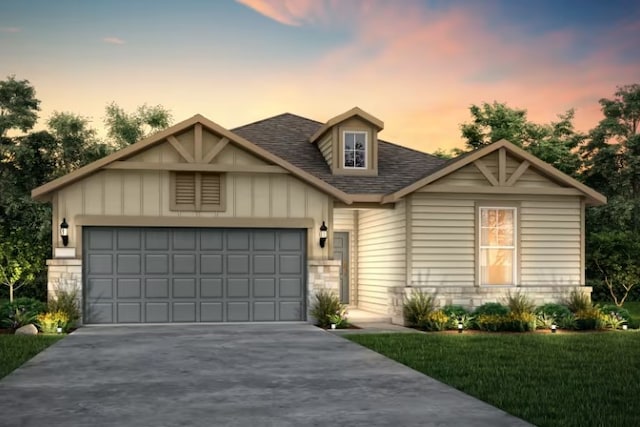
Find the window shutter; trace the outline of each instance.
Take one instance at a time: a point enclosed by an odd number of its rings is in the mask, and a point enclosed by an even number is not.
[[[196,206],[196,177],[195,173],[175,173],[175,203],[178,208],[190,208],[195,210]]]
[[[221,206],[221,182],[219,174],[215,174],[201,173],[201,197],[202,209],[217,207]]]

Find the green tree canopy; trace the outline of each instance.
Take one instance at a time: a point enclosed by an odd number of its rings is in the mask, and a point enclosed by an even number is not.
[[[9,129],[17,129],[26,132],[33,128],[38,118],[37,112],[39,108],[40,101],[35,98],[35,90],[28,80],[16,80],[15,76],[8,76],[6,80],[0,82],[0,137],[4,137]]]
[[[168,127],[171,121],[171,113],[161,105],[149,106],[145,104],[141,106],[133,113],[128,113],[122,108],[114,103],[110,103],[106,108],[106,114],[104,122],[107,127],[108,136],[112,139],[118,148],[123,148],[136,142],[151,134]]]

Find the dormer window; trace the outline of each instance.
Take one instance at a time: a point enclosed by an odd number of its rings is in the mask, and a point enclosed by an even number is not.
[[[366,169],[367,149],[367,132],[361,131],[346,131],[343,133],[344,149],[344,163],[343,167],[350,169]]]

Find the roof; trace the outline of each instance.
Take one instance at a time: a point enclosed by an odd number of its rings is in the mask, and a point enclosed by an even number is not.
[[[233,132],[278,156],[348,194],[385,194],[397,191],[405,187],[438,169],[446,161],[429,154],[379,140],[378,144],[378,176],[357,176],[333,175],[329,166],[316,145],[308,143],[309,137],[324,125],[319,122],[288,113],[232,129]]]
[[[309,140],[311,143],[315,142],[327,131],[336,125],[341,123],[353,117],[359,117],[373,125],[380,131],[384,128],[384,123],[379,119],[364,111],[358,107],[354,107],[348,111],[332,118],[321,126],[310,136]]]

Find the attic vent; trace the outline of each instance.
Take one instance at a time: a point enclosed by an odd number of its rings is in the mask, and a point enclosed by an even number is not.
[[[223,178],[220,174],[196,172],[176,172],[172,174],[171,187],[171,209],[178,211],[220,211],[224,210],[224,182]]]

